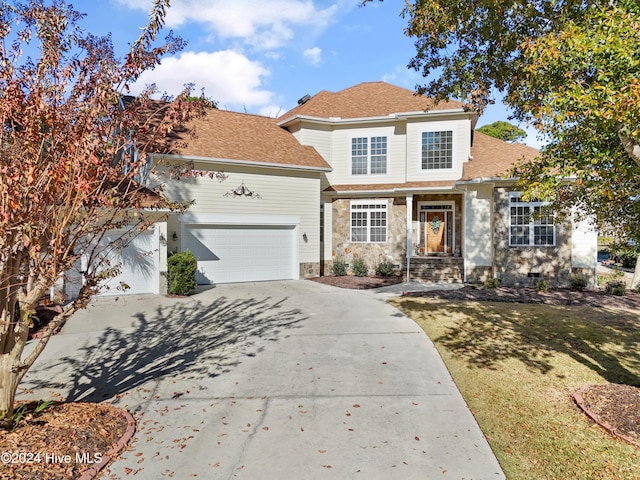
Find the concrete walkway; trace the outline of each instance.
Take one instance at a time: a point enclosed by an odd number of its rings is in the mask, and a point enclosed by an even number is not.
[[[505,476],[430,340],[417,325],[384,301],[393,291],[379,292],[344,290],[307,281],[288,281],[218,286],[183,300],[156,296],[139,296],[97,300],[89,309],[74,316],[52,341],[23,384],[31,397],[44,398],[56,394],[73,401],[107,401],[126,408],[136,417],[138,429],[130,450],[110,466],[106,478],[139,478],[143,479],[178,478],[283,480],[290,479],[501,479]]]

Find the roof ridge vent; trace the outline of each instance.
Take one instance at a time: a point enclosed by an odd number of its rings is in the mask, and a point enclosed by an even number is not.
[[[308,93],[298,100],[298,105],[302,105],[311,99],[311,97]]]

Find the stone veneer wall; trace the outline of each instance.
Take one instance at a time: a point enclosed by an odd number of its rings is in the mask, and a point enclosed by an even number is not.
[[[320,276],[320,262],[301,262],[300,265],[300,278],[311,278]]]
[[[552,247],[509,247],[509,218],[510,214],[509,193],[512,189],[504,188],[495,188],[494,193],[495,208],[494,213],[494,234],[495,244],[494,255],[495,275],[503,285],[514,286],[534,286],[536,282],[542,279],[547,280],[552,287],[568,286],[572,272],[571,261],[571,225],[569,221],[556,225],[555,233],[556,237],[556,245]],[[529,274],[538,274],[538,277],[530,277]]]
[[[387,243],[351,243],[350,238],[351,221],[350,208],[350,199],[337,199],[332,202],[333,223],[332,228],[332,257],[342,259],[351,265],[354,257],[362,257],[369,268],[370,275],[375,273],[375,266],[383,260],[388,259],[395,264],[404,265],[406,254],[406,201],[404,197],[384,198],[377,197],[369,200],[388,200],[387,221]],[[331,274],[331,264],[325,270],[325,275]]]
[[[467,268],[466,277],[467,283],[484,283],[488,279],[493,277],[493,271],[492,267],[488,266],[479,266],[475,267]]]

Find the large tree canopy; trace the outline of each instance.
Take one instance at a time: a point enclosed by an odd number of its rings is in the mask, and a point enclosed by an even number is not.
[[[123,60],[116,58],[109,38],[97,38],[78,29],[80,14],[62,0],[32,0],[25,4],[0,1],[0,209],[0,420],[11,413],[18,383],[45,346],[51,334],[69,314],[85,306],[102,281],[117,274],[119,267],[103,249],[117,249],[156,220],[145,207],[152,206],[180,210],[140,184],[141,175],[147,167],[147,152],[162,152],[163,138],[175,127],[201,112],[206,102],[192,101],[188,88],[173,100],[151,101],[152,87],[136,99],[124,96],[143,71],[156,65],[162,56],[180,49],[184,42],[170,36],[163,42],[156,41],[169,1],[165,0],[150,1],[150,20]],[[38,344],[25,359],[21,358],[34,312],[38,303],[60,277],[82,258],[84,262],[83,281],[78,298],[64,307],[64,312],[49,324]],[[128,227],[128,235],[106,245],[101,241],[107,232]]]
[[[402,14],[408,19],[406,34],[415,38],[416,55],[408,64],[429,79],[425,84],[417,86],[417,91],[439,100],[455,98],[466,102],[467,107],[481,113],[499,92],[513,111],[516,119],[535,126],[547,144],[537,161],[519,167],[515,173],[521,177],[521,186],[531,196],[554,199],[556,208],[574,203],[582,206],[584,211],[596,214],[600,221],[617,227],[630,238],[640,241],[640,179],[640,2],[632,0],[416,0],[407,2]],[[570,187],[565,186],[567,177],[574,179]]]
[[[496,121],[496,122],[476,128],[476,130],[487,135],[500,139],[507,142],[514,142],[525,139],[527,135],[525,131],[517,126],[505,121]]]

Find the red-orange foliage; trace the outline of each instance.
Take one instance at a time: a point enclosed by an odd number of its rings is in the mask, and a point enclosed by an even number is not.
[[[116,58],[109,38],[99,38],[79,30],[76,23],[81,16],[62,0],[31,0],[26,6],[0,2],[0,227],[0,419],[11,412],[18,383],[45,346],[51,333],[68,315],[85,306],[101,280],[117,274],[117,266],[103,262],[95,244],[107,231],[128,226],[134,232],[143,229],[155,220],[144,207],[162,207],[179,210],[182,206],[170,204],[140,184],[141,174],[145,171],[149,152],[162,152],[164,138],[175,128],[202,112],[206,102],[190,99],[188,88],[175,99],[151,100],[152,87],[135,99],[125,96],[143,71],[156,65],[162,56],[182,48],[183,42],[170,36],[163,42],[157,42],[169,1],[155,0],[148,24],[123,60]],[[36,349],[24,361],[20,360],[33,314],[39,300],[65,271],[82,257],[89,263],[78,299],[65,307],[64,312],[51,323]],[[25,57],[27,51],[37,53],[37,58]]]

